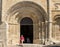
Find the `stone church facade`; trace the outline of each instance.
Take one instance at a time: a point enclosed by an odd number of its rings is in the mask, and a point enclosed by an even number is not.
[[[29,37],[31,41],[32,44],[39,44],[50,43],[48,44],[53,43],[60,43],[60,0],[2,0],[1,3],[2,1],[1,5],[2,4],[0,8],[1,8],[0,11],[1,9],[0,15],[1,13],[0,18],[0,22],[1,20],[0,25],[0,37],[1,35],[0,40],[0,46],[2,47],[3,44],[3,47],[6,47],[8,45],[15,45],[19,44],[20,40],[20,36],[23,34],[25,38]]]

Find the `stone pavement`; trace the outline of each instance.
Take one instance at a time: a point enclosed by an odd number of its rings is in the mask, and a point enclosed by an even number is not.
[[[46,45],[34,44],[24,44],[22,45],[10,45],[7,47],[60,47],[60,45],[59,44],[53,45]]]

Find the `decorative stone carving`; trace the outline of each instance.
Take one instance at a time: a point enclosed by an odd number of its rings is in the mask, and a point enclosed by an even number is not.
[[[55,3],[54,5],[56,10],[60,10],[60,3]]]

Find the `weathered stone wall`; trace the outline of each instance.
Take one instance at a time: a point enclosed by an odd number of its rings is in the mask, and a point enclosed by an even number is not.
[[[52,13],[53,16],[52,17],[53,22],[51,23],[53,24],[52,29],[52,36],[54,39],[54,40],[59,42],[60,40],[60,29],[59,31],[60,27],[60,12],[55,10],[53,10]]]
[[[19,29],[20,31],[19,26],[21,25],[17,24],[12,24],[8,23],[8,33],[7,44],[10,45],[12,44],[13,45],[19,44],[20,40],[19,41],[20,34],[20,32]]]
[[[57,23],[56,19],[59,19],[60,17],[60,0],[50,0],[50,16],[49,17],[50,21],[50,25],[51,29],[50,27],[50,32],[52,39],[52,41],[56,42],[60,42],[60,34],[59,29],[60,23],[57,24]],[[59,16],[58,17],[58,15],[59,15]],[[58,20],[58,21],[59,21],[60,20]],[[59,24],[59,25],[58,26],[58,24]]]
[[[19,33],[20,33],[20,23],[17,23],[18,21],[15,19],[15,15],[13,16],[12,14],[11,17],[9,15],[7,15],[8,12],[7,12],[9,9],[11,9],[11,7],[18,3],[23,1],[23,0],[13,0],[11,1],[11,0],[4,0],[2,1],[3,4],[2,4],[2,21],[6,21],[8,23],[8,39],[7,40],[8,42],[7,42],[8,44],[16,44],[19,43],[19,36],[20,34]],[[38,22],[36,22],[37,19],[35,19],[33,18],[35,22],[34,23],[34,29],[33,30],[34,30],[34,41],[35,43],[37,42],[37,43],[41,43],[39,42],[39,32],[38,31],[39,31],[39,25],[38,25],[39,24],[39,21]],[[47,12],[47,1],[46,0],[25,0],[25,1],[30,1],[35,3],[39,5],[45,10],[45,12]],[[19,16],[16,16],[20,18],[20,13]],[[36,15],[35,18],[37,18]],[[29,15],[28,17],[30,17]],[[33,17],[32,15],[31,17]],[[24,13],[23,14],[25,15]],[[7,16],[7,18],[6,17]],[[37,24],[35,25],[35,24]],[[38,26],[36,27],[36,26]],[[35,42],[35,41],[37,41]],[[18,8],[18,7],[17,7]],[[36,13],[36,12],[35,12]],[[32,14],[33,15],[33,14]],[[26,16],[27,16],[27,15]],[[37,15],[38,16],[38,15]],[[22,17],[22,16],[21,16]],[[24,17],[24,16],[23,17]],[[5,17],[5,18],[4,17]],[[38,18],[39,19],[39,18]],[[36,23],[35,23],[36,22]],[[38,35],[37,34],[38,34]],[[40,40],[41,41],[41,40]]]
[[[6,28],[7,30],[6,25],[7,24],[3,23],[1,24],[0,25],[0,47],[5,47],[6,46],[7,38],[6,33],[7,32]]]
[[[39,5],[44,9],[47,14],[47,0],[13,0],[11,1],[11,0],[2,0],[2,20],[3,22],[6,21],[8,23],[8,27],[9,29],[8,29],[8,33],[9,35],[8,35],[8,39],[7,39],[8,41],[7,41],[9,44],[17,44],[19,42],[19,31],[20,31],[20,24],[19,23],[17,23],[17,20],[15,19],[15,16],[11,15],[11,17],[9,17],[9,15],[7,15],[8,12],[7,12],[11,7],[18,3],[18,2],[22,2],[22,1],[31,1],[31,2],[34,2]],[[60,14],[60,11],[59,11],[60,10],[60,0],[49,0],[50,2],[49,2],[49,11],[50,13],[49,13],[49,21],[48,21],[50,23],[49,29],[50,28],[49,31],[50,31],[50,34],[49,34],[51,38],[50,39],[53,38],[55,41],[60,41],[60,35],[58,35],[54,32],[54,30],[53,30],[55,28],[53,27],[53,23],[54,23],[54,17],[55,17],[55,15],[57,15]],[[35,39],[34,42],[36,42],[39,43],[38,39],[40,38],[38,37],[39,35],[37,35],[37,34],[39,34],[39,32],[37,32],[38,33],[34,32],[34,33],[37,33],[33,35],[35,35],[34,38],[36,37],[36,38],[38,38],[37,41]],[[36,25],[34,27],[36,27],[36,28],[33,28],[36,29],[36,30],[33,31],[39,31],[38,27],[39,28],[39,25]],[[19,16],[20,14],[18,16],[19,18],[22,18]],[[58,34],[60,34],[58,30]],[[6,16],[8,16],[7,18]],[[38,24],[40,23],[38,22]],[[33,16],[32,17],[33,17]],[[36,26],[37,26],[37,27]],[[38,30],[37,29],[38,29]],[[14,33],[13,33],[14,32]],[[16,32],[17,32],[17,33]],[[53,35],[52,34],[53,34]],[[37,36],[37,37],[36,36]],[[52,37],[53,36],[53,37]],[[58,39],[59,38],[59,39]],[[37,41],[38,41],[38,42]]]

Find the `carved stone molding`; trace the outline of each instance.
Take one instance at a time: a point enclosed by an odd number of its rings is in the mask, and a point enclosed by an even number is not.
[[[60,10],[60,3],[55,3],[54,5],[56,10]]]

